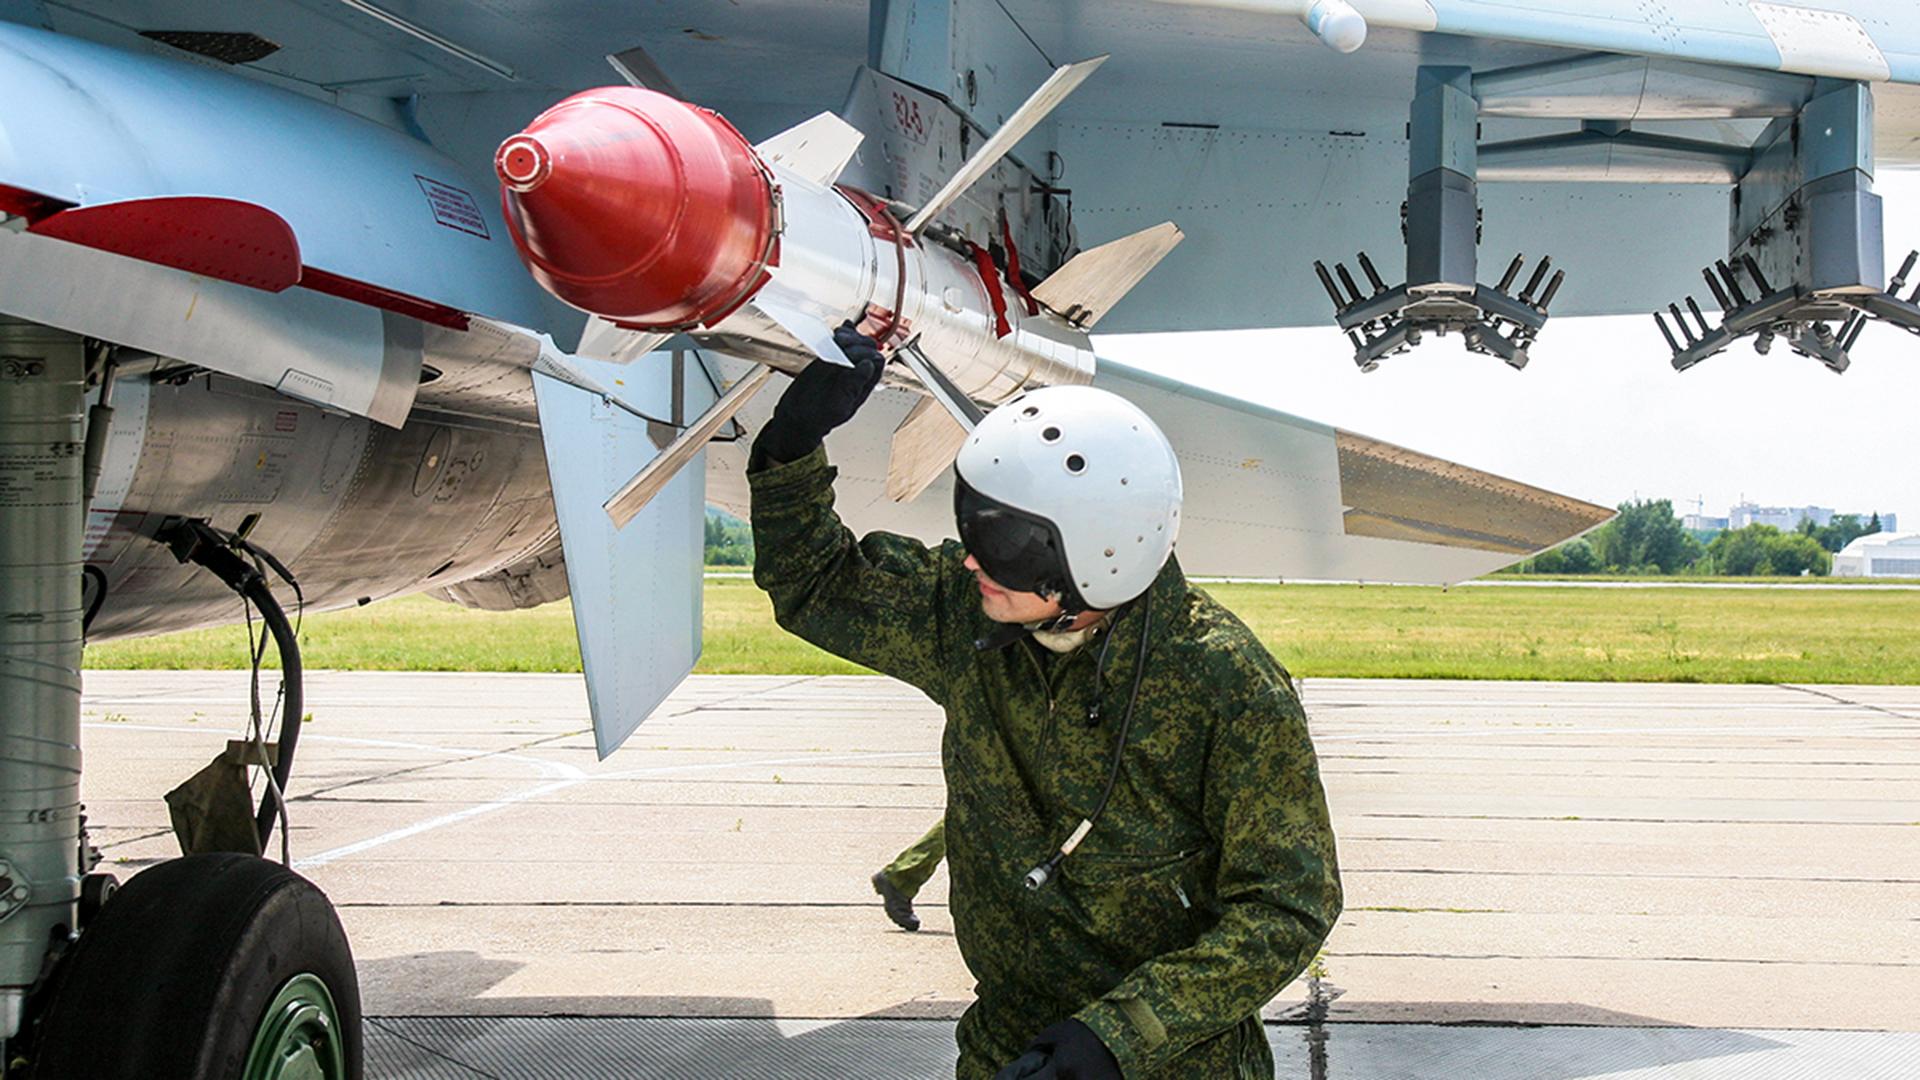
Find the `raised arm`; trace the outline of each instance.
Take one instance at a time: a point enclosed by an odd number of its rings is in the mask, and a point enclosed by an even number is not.
[[[937,701],[944,700],[943,643],[949,639],[947,621],[954,616],[940,601],[949,593],[950,575],[962,572],[957,544],[933,550],[907,537],[875,532],[857,541],[833,510],[834,475],[821,442],[827,433],[852,417],[877,383],[884,360],[870,340],[844,326],[834,337],[854,365],[848,369],[816,361],[795,378],[757,438],[747,473],[751,484],[756,583],[769,594],[780,626],[829,652],[915,685]]]

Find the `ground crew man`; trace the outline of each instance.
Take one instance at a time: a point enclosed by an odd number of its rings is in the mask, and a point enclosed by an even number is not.
[[[814,363],[796,377],[757,437],[749,468],[758,585],[769,593],[779,625],[829,651],[919,687],[947,712],[942,746],[951,909],[957,944],[978,988],[957,1029],[960,1079],[1182,1077],[1271,1079],[1274,1067],[1258,1010],[1311,962],[1341,909],[1334,843],[1305,718],[1289,677],[1239,620],[1187,583],[1170,552],[1179,522],[1180,477],[1170,445],[1148,416],[1120,397],[1087,387],[1050,387],[1017,396],[987,416],[968,438],[955,463],[956,524],[962,540],[932,548],[887,532],[856,539],[833,512],[833,477],[821,439],[852,416],[878,381],[885,361],[872,341],[843,326],[835,339],[854,367]]]

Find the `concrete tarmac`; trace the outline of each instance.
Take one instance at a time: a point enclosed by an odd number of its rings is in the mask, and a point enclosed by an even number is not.
[[[1394,1024],[1554,1025],[1549,1030],[1702,1028],[1736,1040],[1674,1060],[1762,1062],[1767,1046],[1792,1050],[1792,1076],[1824,1076],[1821,1053],[1851,1062],[1843,1075],[1920,1075],[1920,1040],[1912,1036],[1783,1036],[1781,1032],[1916,1032],[1920,1021],[1920,688],[1589,684],[1309,680],[1305,694],[1339,838],[1348,908],[1326,949],[1322,978],[1295,984],[1268,1009],[1271,1019],[1300,1018],[1316,994],[1339,1046],[1399,1055],[1396,1076],[1467,1075],[1408,1066]],[[312,673],[292,803],[294,861],[336,901],[354,943],[367,1013],[388,1050],[494,1017],[708,1018],[777,1033],[835,1020],[951,1021],[971,998],[971,982],[952,944],[944,871],[920,895],[923,931],[903,934],[884,921],[866,878],[942,813],[938,709],[912,689],[880,677],[694,677],[609,761],[596,762],[578,675]],[[210,759],[242,728],[246,673],[100,671],[87,673],[85,799],[95,842],[122,877],[177,852],[160,796]],[[1662,1041],[1628,1036],[1638,1069]],[[537,1075],[505,1065],[470,1075]]]

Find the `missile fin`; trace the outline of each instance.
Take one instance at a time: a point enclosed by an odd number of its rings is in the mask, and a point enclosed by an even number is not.
[[[954,174],[933,198],[921,207],[906,224],[906,232],[916,235],[957,200],[964,192],[985,175],[1022,139],[1108,58],[1103,55],[1059,67]]]
[[[1083,252],[1075,256],[1032,290],[1033,298],[1083,330],[1092,326],[1140,282],[1143,277],[1183,239],[1183,233],[1169,221]]]
[[[787,333],[806,351],[827,362],[845,367],[851,366],[845,355],[833,341],[833,330],[825,322],[778,297],[767,295],[772,290],[764,290],[750,302],[758,310]]]
[[[589,318],[575,354],[589,359],[624,364],[658,348],[670,335],[628,329],[594,315]]]
[[[954,421],[970,432],[985,416],[979,405],[958,388],[946,374],[921,350],[916,337],[899,347],[894,357],[904,364],[936,402],[949,414]]]
[[[616,527],[623,528],[689,463],[766,383],[774,370],[761,365],[734,384],[697,420],[685,429],[602,505]]]
[[[756,145],[755,150],[768,163],[825,188],[833,185],[858,148],[864,136],[860,131],[835,114],[823,112]]]
[[[671,79],[643,47],[635,46],[619,53],[606,55],[605,60],[630,85],[663,93],[678,99],[685,100],[685,96]]]
[[[895,502],[908,502],[918,497],[952,462],[967,438],[968,432],[932,397],[919,400],[896,430],[892,438],[886,486],[888,496]]]

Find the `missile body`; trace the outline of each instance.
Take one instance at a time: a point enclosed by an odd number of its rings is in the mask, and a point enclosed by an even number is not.
[[[1095,362],[1086,333],[1031,300],[978,248],[965,253],[905,232],[879,198],[834,182],[846,157],[789,146],[762,154],[717,114],[644,88],[616,87],[583,92],[549,109],[499,148],[495,162],[510,234],[536,280],[562,301],[628,329],[661,333],[685,332],[722,350],[792,371],[820,356],[841,363],[830,329],[849,319],[893,346],[909,339],[963,392],[981,402],[1000,402],[1030,386],[1090,382]]]

